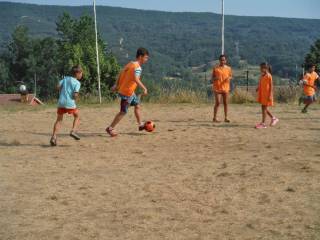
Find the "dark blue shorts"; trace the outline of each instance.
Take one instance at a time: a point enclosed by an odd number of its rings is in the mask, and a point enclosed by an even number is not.
[[[304,100],[310,102],[315,102],[317,99],[316,95],[312,95],[314,96],[306,96],[305,95]]]
[[[140,103],[140,99],[134,94],[131,96],[130,97],[119,94],[119,96],[121,100],[121,104],[120,104],[121,106],[120,111],[123,113],[127,113],[130,106],[138,106]]]

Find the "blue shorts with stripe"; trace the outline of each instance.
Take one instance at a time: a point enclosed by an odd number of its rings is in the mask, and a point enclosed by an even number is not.
[[[130,106],[138,106],[140,103],[140,99],[135,95],[137,94],[134,94],[131,96],[130,97],[119,94],[119,98],[121,99],[120,108],[120,112],[125,113],[127,113]]]

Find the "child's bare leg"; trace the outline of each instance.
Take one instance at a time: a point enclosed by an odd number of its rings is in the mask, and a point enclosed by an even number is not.
[[[228,116],[228,93],[224,93],[223,95],[222,93],[224,107],[225,121],[229,121]]]
[[[266,108],[266,112],[268,116],[272,119],[274,119],[274,118],[273,114],[269,111],[267,107]]]
[[[307,100],[304,102],[305,106],[302,111],[302,112],[306,112],[308,108],[312,103],[312,101]]]
[[[267,111],[267,107],[262,105],[262,123],[265,124],[266,122]]]
[[[78,131],[77,130],[80,124],[80,116],[78,111],[77,113],[75,113],[73,114],[74,118],[72,130],[72,132]]]
[[[121,112],[119,112],[115,117],[113,121],[110,126],[111,128],[115,128],[117,124],[121,121],[126,114],[127,113]]]
[[[140,127],[142,125],[141,116],[141,107],[142,106],[138,105],[134,107],[134,111],[137,122]]]
[[[215,93],[214,92],[215,99],[214,112],[214,116],[213,121],[215,122],[219,121],[217,119],[217,115],[220,104],[220,99],[219,95],[221,94]]]
[[[61,126],[63,119],[63,114],[58,114],[56,121],[54,125],[52,137],[56,138],[56,136],[61,127]]]

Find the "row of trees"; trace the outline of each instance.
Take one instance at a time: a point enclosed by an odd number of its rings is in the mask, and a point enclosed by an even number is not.
[[[92,18],[88,16],[83,16],[78,19],[74,19],[68,14],[63,14],[57,21],[58,38],[47,37],[43,38],[31,38],[25,26],[18,26],[15,30],[12,35],[11,41],[8,45],[6,50],[0,57],[0,92],[11,93],[16,92],[19,85],[23,83],[27,86],[29,91],[34,87],[34,79],[36,76],[38,89],[36,94],[45,99],[53,98],[56,94],[55,88],[58,82],[63,76],[68,75],[70,70],[73,65],[80,64],[84,70],[84,77],[82,83],[82,91],[86,94],[96,94],[97,88],[97,81],[95,44],[94,23]],[[102,92],[106,92],[116,79],[120,68],[116,59],[108,49],[101,37],[99,35],[99,42],[101,77]]]
[[[73,18],[68,14],[63,14],[59,18],[56,24],[56,29],[58,33],[57,37],[40,37],[34,38],[30,37],[27,27],[21,26],[17,26],[5,51],[0,56],[0,93],[16,93],[21,82],[27,85],[29,91],[33,90],[35,76],[37,79],[37,94],[44,99],[50,99],[56,96],[57,92],[55,90],[57,83],[63,76],[68,75],[71,67],[76,64],[80,64],[84,70],[84,78],[82,82],[82,91],[83,95],[97,95],[97,81],[95,43],[94,24],[93,19],[87,15],[83,16],[78,19]],[[191,88],[195,88],[206,84],[203,80],[194,75],[190,68],[171,64],[170,60],[162,61],[158,61],[163,56],[158,56],[151,47],[152,57],[153,61],[150,62],[146,68],[144,80],[150,89],[154,89],[171,88],[175,86]],[[106,95],[110,95],[109,88],[114,82],[119,72],[120,67],[116,59],[99,34],[99,42],[102,91]],[[305,59],[305,63],[313,63],[318,65],[318,69],[320,69],[320,39],[311,48],[310,52]],[[268,59],[274,66],[275,59]],[[232,65],[236,66],[235,61],[231,61]],[[206,58],[202,60],[206,63]],[[145,41],[141,38],[141,42]],[[169,78],[166,76],[173,76]]]
[[[320,71],[320,39],[316,41],[314,45],[311,46],[311,49],[309,55],[308,53],[305,59],[305,63],[306,65],[311,64],[316,64],[317,66],[318,71]]]

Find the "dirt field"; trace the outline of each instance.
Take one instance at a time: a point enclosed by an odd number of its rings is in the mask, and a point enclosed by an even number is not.
[[[315,105],[308,115],[300,114],[297,106],[278,106],[274,110],[281,121],[277,127],[264,130],[256,130],[252,128],[260,119],[258,106],[231,105],[232,124],[211,124],[211,106],[172,105],[168,106],[144,105],[145,118],[156,120],[157,131],[152,134],[137,132],[132,111],[118,129],[122,135],[112,140],[104,134],[105,125],[110,122],[118,107],[108,106],[82,109],[81,142],[76,142],[67,135],[72,118],[66,119],[57,149],[48,146],[49,137],[55,116],[55,109],[51,108],[35,111],[14,111],[0,110],[1,121],[0,130],[0,240],[89,240],[93,239],[120,240],[216,240],[258,240],[283,240],[320,240],[320,107]]]

